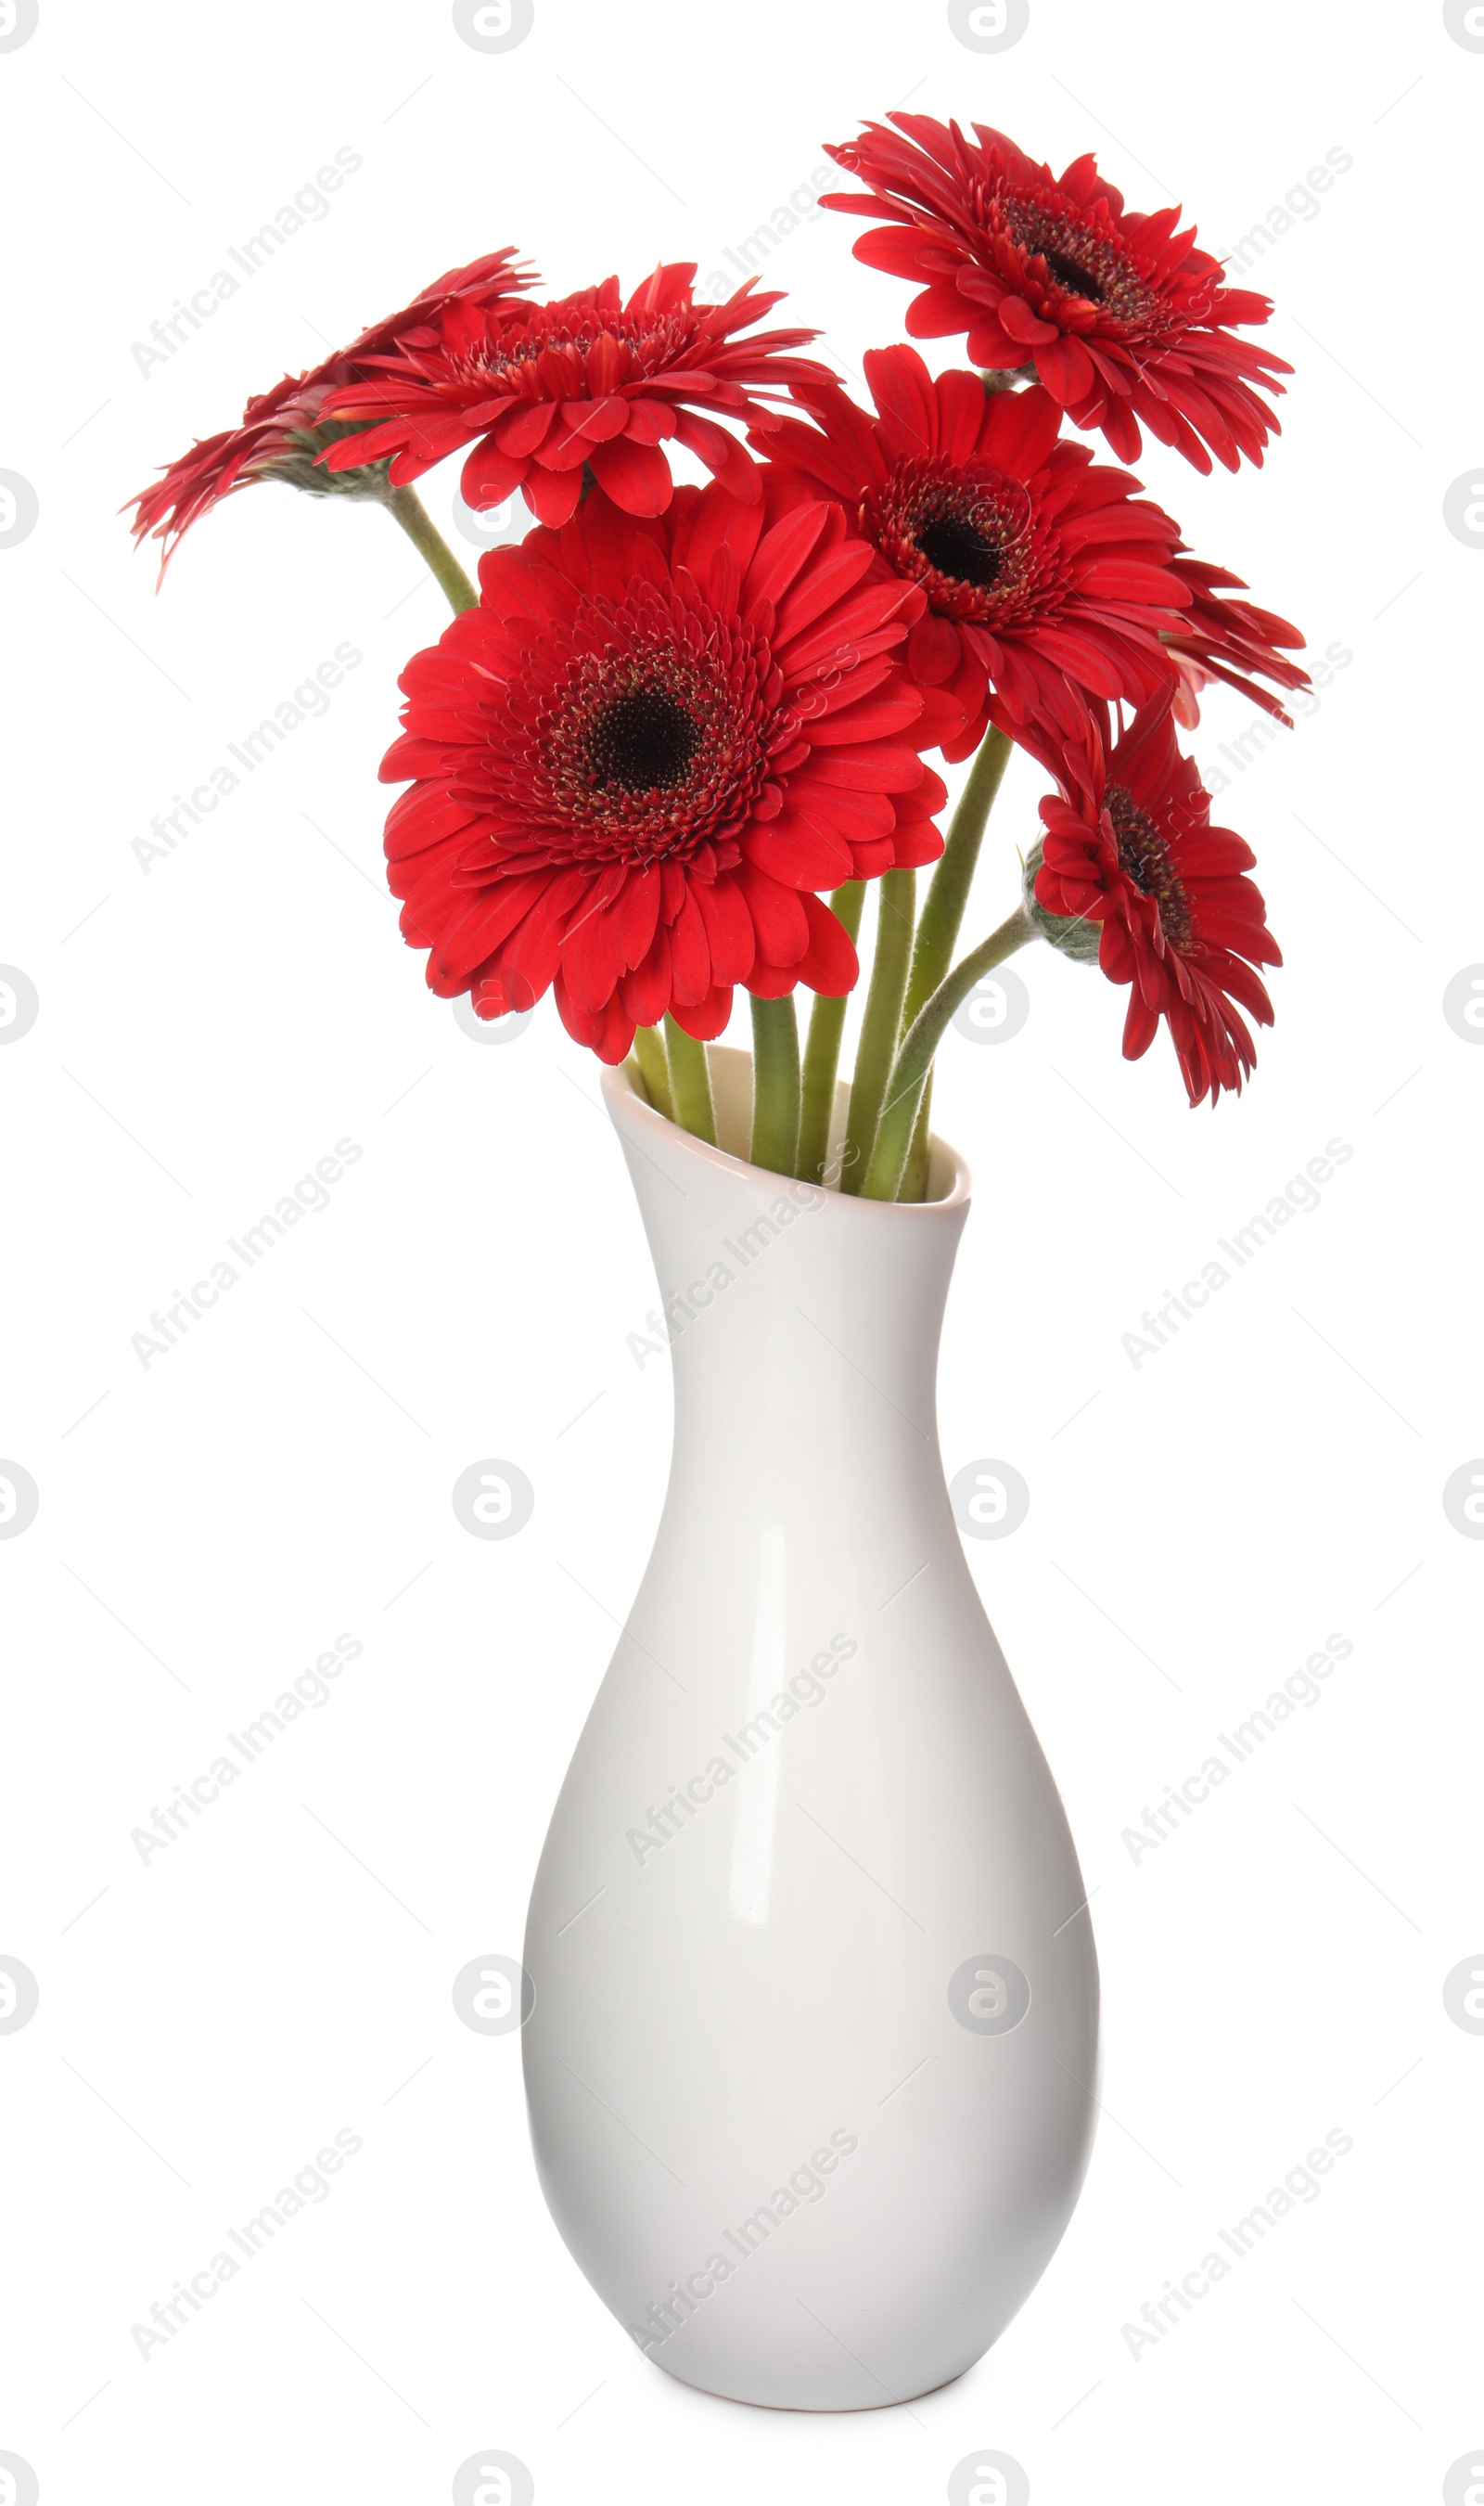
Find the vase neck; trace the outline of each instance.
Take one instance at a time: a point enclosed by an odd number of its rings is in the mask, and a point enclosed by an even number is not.
[[[826,1483],[835,1491],[872,1474],[921,1471],[925,1453],[936,1468],[935,1385],[939,1333],[957,1245],[969,1208],[968,1179],[950,1151],[936,1143],[940,1198],[915,1205],[870,1201],[767,1172],[697,1140],[656,1115],[618,1072],[604,1085],[630,1171],[660,1286],[656,1309],[674,1365],[677,1474],[704,1467],[719,1500],[770,1516],[773,1491],[786,1482],[799,1498]],[[746,1126],[747,1056],[713,1051],[721,1136]]]

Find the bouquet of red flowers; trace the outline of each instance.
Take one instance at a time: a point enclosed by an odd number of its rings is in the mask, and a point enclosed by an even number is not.
[[[544,304],[509,248],[454,271],[325,363],[249,403],[240,427],[197,445],[135,500],[137,532],[173,543],[222,496],[265,478],[383,503],[428,559],[456,616],[403,673],[404,724],[381,776],[406,785],[385,825],[389,882],[432,990],[496,1020],[551,993],[566,1030],[610,1064],[632,1056],[648,1101],[695,1134],[716,1138],[707,1053],[746,989],[754,1028],[754,1163],[874,1199],[920,1199],[927,1180],[932,1060],[951,1018],[994,965],[1038,937],[1127,989],[1123,1054],[1138,1057],[1166,1025],[1191,1103],[1240,1090],[1272,1007],[1259,970],[1281,962],[1242,838],[1214,824],[1197,767],[1179,745],[1208,680],[1221,679],[1287,723],[1279,691],[1306,686],[1295,628],[1245,599],[1241,579],[1196,556],[1130,471],[1146,428],[1200,470],[1261,463],[1286,365],[1245,337],[1269,317],[1267,299],[1231,287],[1174,208],[1133,213],[1088,155],[1056,177],[997,131],[898,113],[829,154],[861,186],[826,202],[867,221],[857,258],[915,285],[905,328],[916,340],[963,339],[967,362],[936,374],[905,343],[866,356],[866,409],[806,349],[813,331],[756,328],[780,300],[750,280],[723,304],[695,301],[693,264],[663,265],[627,299],[614,278]],[[1013,912],[954,959],[988,815],[1014,745],[1050,778]],[[524,540],[484,554],[477,591],[432,525],[412,483],[456,452],[469,506],[489,510],[520,492],[534,519]],[[830,1147],[847,997],[861,979],[856,948],[866,883],[878,882],[876,939],[842,1143]],[[945,836],[936,755],[972,764]],[[674,483],[672,445],[712,474],[706,486]],[[794,997],[815,996],[802,1048]],[[1077,438],[1101,434],[1117,467]],[[936,864],[919,913],[916,874]]]

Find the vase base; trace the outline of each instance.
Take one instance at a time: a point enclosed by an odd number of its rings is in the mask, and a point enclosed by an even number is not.
[[[737,2406],[813,2416],[848,2416],[907,2406],[955,2384],[970,2370],[966,2366],[927,2385],[898,2397],[890,2395],[879,2401],[822,2403],[768,2401],[756,2396],[727,2392],[718,2384],[703,2383],[684,2376],[657,2359],[652,2362],[674,2381],[686,2383],[689,2388]]]

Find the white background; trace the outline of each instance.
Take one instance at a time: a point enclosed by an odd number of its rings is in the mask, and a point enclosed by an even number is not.
[[[40,1487],[37,1521],[1,1549],[0,1947],[39,1978],[38,2015],[0,2042],[0,2445],[34,2466],[43,2500],[440,2500],[477,2449],[518,2454],[542,2500],[937,2501],[966,2454],[993,2446],[1024,2465],[1034,2500],[1431,2499],[1484,2430],[1478,2365],[1480,2038],[1446,2016],[1443,1978],[1484,1948],[1479,1854],[1478,1595],[1484,1550],[1444,1519],[1443,1481],[1484,1449],[1477,1333],[1481,1052],[1443,1021],[1444,983],[1484,954],[1474,710],[1479,554],[1444,528],[1444,492],[1479,456],[1477,145],[1484,54],[1451,38],[1438,8],[1035,0],[1024,39],[991,58],[955,40],[941,8],[757,0],[746,11],[541,0],[525,43],[486,55],[436,5],[43,5],[36,34],[0,57],[8,378],[0,464],[35,485],[38,526],[1,555],[8,838],[0,954],[37,985],[37,1023],[1,1056],[6,1207],[1,1448]],[[1233,772],[1218,812],[1252,841],[1286,961],[1251,1093],[1192,1116],[1164,1040],[1135,1068],[1118,1057],[1123,994],[1037,949],[1026,1028],[995,1050],[949,1039],[936,1115],[978,1177],[941,1369],[944,1461],[1010,1459],[1033,1492],[1025,1526],[972,1561],[1066,1800],[1090,1888],[1107,1995],[1106,2110],[1082,2204],[1047,2275],[996,2349],[957,2385],[907,2410],[811,2419],[711,2402],[644,2363],[567,2258],[533,2180],[512,2037],[482,2038],[455,2017],[451,1978],[481,1951],[518,1952],[529,1882],[559,1778],[648,1552],[667,1464],[667,1370],[631,1359],[654,1281],[589,1060],[544,1007],[518,1043],[482,1050],[426,991],[380,882],[379,756],[395,731],[396,673],[446,612],[379,511],[254,489],[190,535],[159,596],[116,510],[169,456],[453,264],[511,241],[560,290],[693,256],[703,278],[823,166],[819,144],[901,102],[1000,125],[1058,165],[1090,147],[1137,207],[1179,198],[1224,253],[1336,147],[1355,163],[1263,256],[1275,346],[1298,368],[1267,469],[1206,481],[1154,446],[1141,473],[1194,544],[1347,658],[1309,719]],[[841,369],[901,332],[907,290],[850,260],[855,222],[815,214],[767,264]],[[148,1867],[129,1837],[344,1629],[365,1647],[333,1695]],[[365,2147],[265,2255],[146,2361],[129,2331],[343,2128]],[[1122,1833],[1335,1630],[1354,1656],[1176,1836],[1135,1863]],[[344,1136],[365,1152],[329,1197],[167,1355],[142,1367],[130,1338]],[[145,872],[131,843],[342,641],[363,664],[198,833]],[[1333,2129],[1354,2151],[1190,2316],[1135,2358],[1121,2330]],[[147,377],[130,351],[341,146],[365,159],[332,207]],[[1352,1160],[1176,1341],[1135,1368],[1121,1340],[1335,1136]],[[529,1474],[537,1507],[518,1539],[474,1541],[449,1507],[457,1472],[493,1454]],[[1017,760],[986,853],[970,937],[1007,911],[1040,779]],[[1219,691],[1194,745],[1210,773],[1255,716]],[[424,489],[447,527],[456,472]]]

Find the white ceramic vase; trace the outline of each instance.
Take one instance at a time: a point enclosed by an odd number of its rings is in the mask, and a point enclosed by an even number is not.
[[[645,2352],[682,2381],[743,2402],[826,2411],[887,2406],[941,2385],[978,2359],[1024,2302],[1064,2233],[1087,2165],[1095,2118],[1098,1977],[1084,1887],[1061,1801],[971,1579],[945,1490],[934,1417],[939,1326],[971,1187],[955,1153],[935,1140],[928,1201],[888,1205],[780,1179],[746,1162],[748,1057],[713,1050],[721,1149],[667,1124],[618,1071],[603,1083],[638,1197],[673,1335],[675,1427],[670,1486],[652,1557],[557,1802],[533,1891],[524,1956],[535,1993],[523,2048],[534,2148],[546,2200],[577,2264]]]

